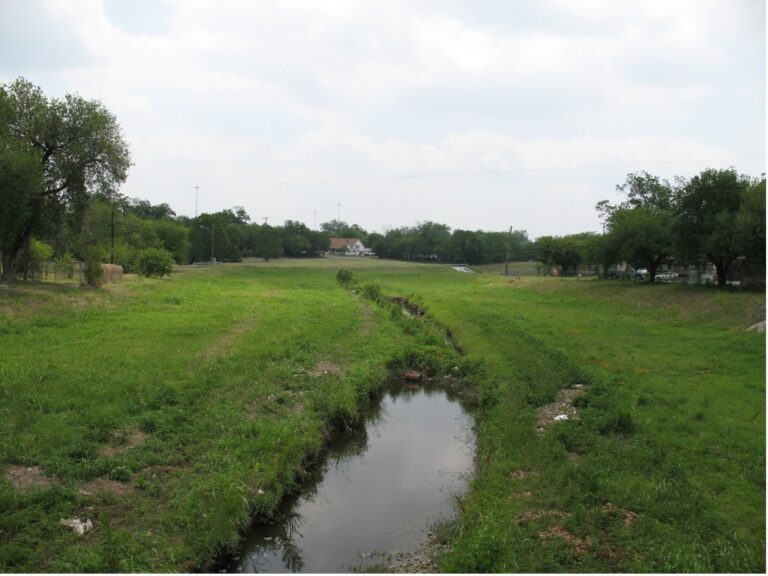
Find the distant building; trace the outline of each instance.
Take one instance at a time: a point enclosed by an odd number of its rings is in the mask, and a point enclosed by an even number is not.
[[[337,255],[362,256],[360,255],[369,256],[373,254],[369,248],[366,248],[360,240],[356,238],[331,238],[330,241],[329,253]]]

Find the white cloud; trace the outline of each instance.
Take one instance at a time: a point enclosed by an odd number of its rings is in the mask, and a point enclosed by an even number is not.
[[[597,227],[591,204],[610,193],[632,167],[671,174],[703,169],[704,164],[658,165],[660,161],[706,160],[764,154],[764,55],[751,52],[757,39],[764,47],[763,7],[751,2],[685,1],[551,0],[547,2],[483,2],[471,5],[445,2],[280,2],[163,0],[163,25],[141,29],[142,15],[121,24],[118,11],[105,10],[101,1],[46,0],[30,8],[14,38],[23,53],[25,32],[37,20],[52,31],[67,30],[67,56],[43,69],[6,54],[0,57],[0,80],[24,75],[54,96],[70,91],[101,99],[117,116],[131,142],[136,163],[125,186],[126,193],[172,204],[179,213],[193,213],[193,186],[207,187],[205,211],[242,204],[255,215],[267,211],[275,218],[298,218],[310,222],[311,206],[345,204],[348,216],[371,228],[439,218],[454,226],[504,228],[508,210],[520,214],[519,224],[538,234]],[[265,186],[266,182],[520,170],[509,174],[304,185]],[[147,21],[156,16],[144,1],[135,6]],[[547,170],[625,164],[621,169]],[[763,162],[742,165],[758,173]],[[541,211],[540,199],[546,198],[550,209]],[[0,4],[0,21],[9,6]]]

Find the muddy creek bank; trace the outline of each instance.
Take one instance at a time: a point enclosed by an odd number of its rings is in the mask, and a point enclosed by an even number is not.
[[[430,525],[454,516],[455,497],[465,491],[472,469],[474,437],[470,412],[454,393],[438,387],[394,383],[386,386],[382,400],[369,410],[363,427],[332,439],[326,457],[303,484],[301,492],[286,499],[275,518],[266,523],[256,524],[248,531],[243,549],[227,570],[243,572],[346,572],[385,565],[404,554],[411,554],[425,546]]]

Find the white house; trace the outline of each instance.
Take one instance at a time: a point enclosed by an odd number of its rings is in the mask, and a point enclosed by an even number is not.
[[[365,255],[371,255],[372,251],[368,248],[366,248],[360,240],[356,238],[331,238],[330,241],[329,253],[340,255],[352,255],[356,256]]]

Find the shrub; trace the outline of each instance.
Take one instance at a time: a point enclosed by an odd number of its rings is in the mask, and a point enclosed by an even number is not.
[[[377,302],[382,299],[382,293],[380,285],[377,283],[371,283],[363,286],[362,291],[365,298],[372,301]]]
[[[97,288],[102,285],[104,272],[101,266],[101,260],[93,249],[86,256],[83,270],[85,283],[88,286]]]
[[[148,248],[141,251],[138,261],[138,270],[141,275],[149,277],[157,277],[161,278],[172,273],[174,262],[173,255],[168,251],[164,249],[154,248]]]
[[[344,268],[338,270],[336,277],[337,281],[341,284],[347,286],[353,285],[356,281],[354,275],[351,270]]]

